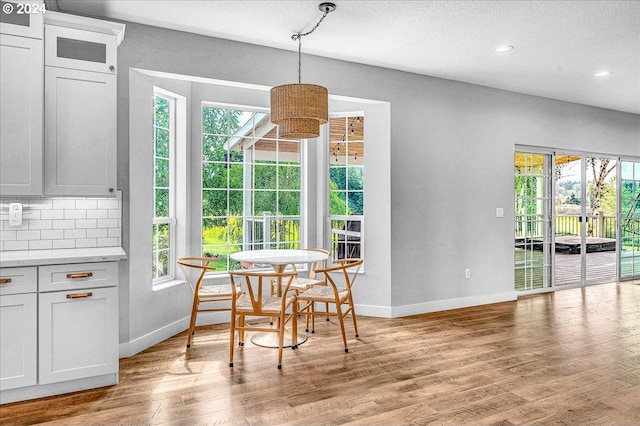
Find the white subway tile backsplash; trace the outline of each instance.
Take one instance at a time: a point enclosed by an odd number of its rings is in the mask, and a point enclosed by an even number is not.
[[[31,209],[35,209],[39,210],[46,209],[52,209],[52,199],[42,199],[38,200],[32,200],[28,202],[28,208]]]
[[[98,247],[96,238],[89,238],[85,239],[76,239],[76,248],[81,248]]]
[[[29,230],[27,231],[17,231],[17,234],[16,239],[19,240],[37,240],[41,238],[41,234],[39,230]]]
[[[64,219],[62,220],[53,220],[53,229],[71,229],[75,228],[75,220],[71,219],[67,220],[68,219]]]
[[[64,231],[61,229],[56,229],[54,230],[42,230],[41,233],[41,238],[44,239],[52,239],[50,240],[63,239],[64,237]]]
[[[97,209],[97,200],[93,199],[77,199],[75,205],[75,209],[80,210]]]
[[[97,226],[97,220],[95,219],[77,219],[75,225],[76,229],[82,228],[87,229],[87,228],[91,228],[95,229]]]
[[[16,235],[17,231],[8,230],[6,231],[0,231],[0,241],[16,240],[17,239]]]
[[[97,241],[97,246],[100,247],[108,247],[119,246],[120,242],[118,238],[98,238]]]
[[[86,229],[65,229],[64,232],[64,238],[67,239],[82,239],[86,238]]]
[[[52,208],[55,209],[75,209],[75,200],[71,199],[53,199],[52,202]]]
[[[120,227],[120,220],[118,219],[98,219],[97,227],[100,228],[113,228]]]
[[[23,250],[28,250],[29,245],[29,241],[4,241],[4,250],[8,251]]]
[[[64,218],[67,219],[86,219],[86,210],[71,210],[65,209],[64,212]]]
[[[97,204],[99,209],[119,209],[120,207],[120,200],[116,199],[97,199],[98,203]]]
[[[53,244],[52,248],[55,249],[61,249],[76,248],[75,243],[76,239],[62,239],[60,240],[53,240]]]
[[[41,213],[41,219],[45,220],[46,219],[64,219],[64,210],[42,210]]]
[[[87,210],[87,219],[95,219],[108,218],[108,210]]]
[[[108,236],[108,230],[106,229],[87,229],[87,235],[86,233],[87,238],[107,238]]]
[[[37,230],[52,229],[52,220],[44,220],[39,219],[35,220],[29,220],[29,229],[32,230]]]
[[[52,240],[44,240],[40,239],[42,240],[33,240],[29,241],[29,250],[35,250],[52,249]]]
[[[110,199],[84,197],[45,197],[34,199],[22,199],[18,197],[8,198],[0,198],[0,207],[12,202],[20,202],[24,205],[23,221],[20,226],[9,226],[7,214],[0,214],[0,251],[56,249],[61,249],[85,247],[102,247],[121,246],[121,197]]]

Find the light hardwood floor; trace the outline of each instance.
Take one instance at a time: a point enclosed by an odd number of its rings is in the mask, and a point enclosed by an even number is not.
[[[228,331],[224,325],[197,328],[193,347],[187,351],[185,332],[121,362],[120,384],[112,387],[0,406],[0,424],[140,424],[327,425],[342,424],[375,425],[415,425],[426,424],[469,425],[636,425],[640,424],[640,281],[575,289],[522,298],[517,301],[395,319],[359,317],[360,339],[356,340],[350,331],[349,353],[344,354],[338,324],[323,322],[298,351],[285,350],[282,370],[277,369],[276,350],[258,347],[250,343],[237,351],[233,370],[228,367]]]

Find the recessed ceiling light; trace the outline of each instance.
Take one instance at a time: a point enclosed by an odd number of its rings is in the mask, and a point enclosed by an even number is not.
[[[502,53],[507,52],[514,49],[514,46],[510,45],[503,45],[495,48],[492,50],[496,53]]]
[[[609,76],[613,74],[613,72],[609,70],[605,70],[603,71],[598,72],[594,75],[597,77],[604,77]]]

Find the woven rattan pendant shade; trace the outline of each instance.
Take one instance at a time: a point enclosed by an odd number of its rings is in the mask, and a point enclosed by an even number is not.
[[[272,88],[270,97],[271,101],[271,121],[279,126],[279,135],[283,138],[314,138],[319,136],[319,126],[328,122],[328,92],[326,88],[317,85],[297,83],[278,86]]]

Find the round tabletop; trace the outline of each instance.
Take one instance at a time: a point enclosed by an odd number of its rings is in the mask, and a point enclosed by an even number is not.
[[[262,250],[250,250],[237,252],[230,254],[231,258],[239,262],[243,262],[260,264],[285,265],[297,263],[310,263],[327,259],[329,255],[323,252],[310,250],[274,249],[266,249]]]

